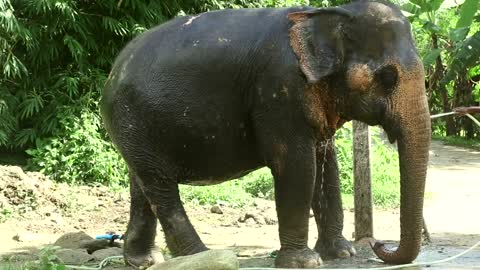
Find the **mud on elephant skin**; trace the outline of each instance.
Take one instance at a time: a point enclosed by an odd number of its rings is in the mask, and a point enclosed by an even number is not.
[[[409,23],[396,6],[381,2],[358,1],[341,7],[224,10],[177,18],[150,30],[131,41],[119,55],[107,80],[101,103],[101,112],[109,135],[129,166],[131,183],[131,210],[125,245],[125,260],[136,267],[153,263],[151,253],[158,219],[164,231],[168,247],[175,256],[193,254],[206,249],[187,217],[178,193],[178,184],[204,185],[217,183],[238,177],[263,166],[271,168],[274,179],[281,248],[276,261],[276,267],[316,267],[322,263],[318,253],[325,257],[347,257],[356,253],[342,235],[343,221],[338,172],[332,136],[344,122],[354,119],[373,125],[381,125],[387,132],[391,141],[398,141],[401,173],[401,241],[397,251],[386,250],[381,244],[375,245],[375,251],[380,258],[389,263],[406,263],[415,259],[420,248],[424,187],[430,137],[430,124],[424,86],[424,71],[413,42]],[[313,251],[307,246],[309,209],[314,211],[320,237]]]

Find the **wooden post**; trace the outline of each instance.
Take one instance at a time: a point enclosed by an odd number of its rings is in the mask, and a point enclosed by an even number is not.
[[[355,218],[355,240],[357,241],[366,237],[373,237],[373,216],[372,209],[373,201],[372,197],[371,180],[370,153],[370,135],[368,125],[361,122],[353,121],[353,134],[354,138],[353,143],[353,150],[354,158],[353,167],[354,173],[354,196]]]

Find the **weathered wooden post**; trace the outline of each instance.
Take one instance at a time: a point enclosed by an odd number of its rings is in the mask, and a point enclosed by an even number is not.
[[[371,182],[370,151],[370,134],[368,125],[364,123],[356,121],[353,121],[353,148],[354,160],[353,164],[354,176],[354,196],[355,218],[355,240],[357,241],[366,237],[373,237],[373,204]]]

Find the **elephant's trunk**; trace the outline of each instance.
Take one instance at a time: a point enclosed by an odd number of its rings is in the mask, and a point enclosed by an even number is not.
[[[392,99],[393,107],[393,113],[399,117],[393,123],[398,132],[395,137],[398,139],[398,147],[400,162],[401,192],[400,218],[401,234],[400,244],[397,250],[393,251],[388,249],[381,243],[375,243],[373,249],[377,256],[387,263],[398,264],[410,263],[417,257],[421,246],[422,236],[422,226],[424,193],[431,135],[431,129],[428,105],[425,93],[423,72],[419,72],[415,75],[402,81],[402,86]]]

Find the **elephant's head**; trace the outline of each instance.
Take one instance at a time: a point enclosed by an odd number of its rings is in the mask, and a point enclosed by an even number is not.
[[[424,70],[415,48],[408,21],[395,6],[381,2],[358,1],[341,7],[306,10],[288,14],[289,19],[293,22],[290,32],[290,43],[299,61],[300,67],[307,80],[309,85],[321,85],[325,87],[315,87],[320,91],[326,91],[320,96],[328,96],[334,106],[329,106],[339,118],[346,120],[358,120],[371,125],[381,125],[386,131],[391,142],[397,141],[400,160],[401,188],[401,240],[397,251],[388,250],[379,242],[373,246],[375,253],[384,261],[390,263],[407,263],[413,261],[418,255],[421,243],[423,199],[430,141],[430,121],[424,83]]]

